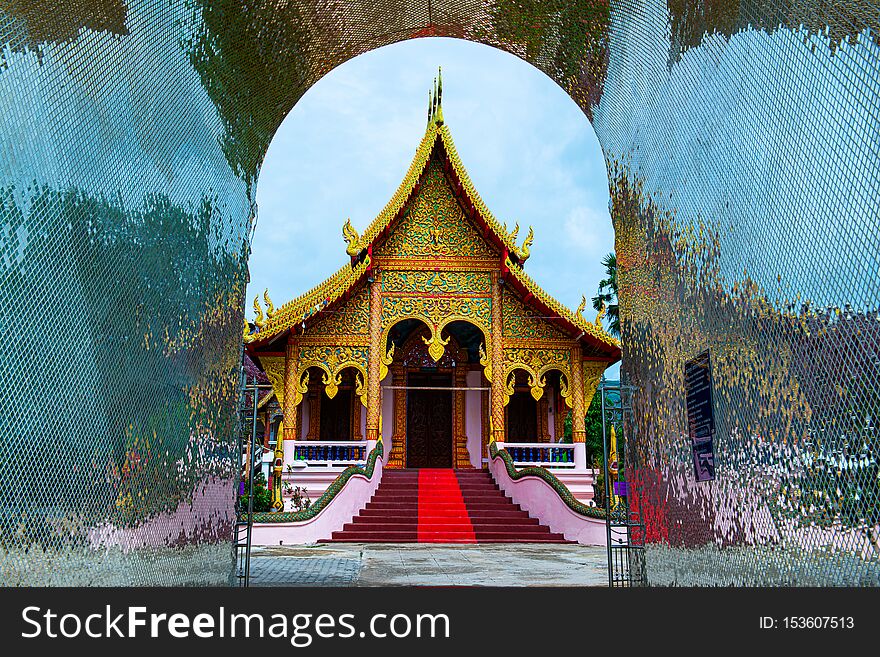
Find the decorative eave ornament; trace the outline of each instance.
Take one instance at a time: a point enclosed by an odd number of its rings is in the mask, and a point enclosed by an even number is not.
[[[362,250],[361,241],[359,234],[351,225],[350,219],[347,219],[342,228],[343,236],[346,243],[347,243],[346,252],[350,257],[354,258],[358,256]]]
[[[514,252],[518,259],[521,265],[530,257],[530,248],[534,241],[534,229],[530,225],[528,234],[523,243],[522,247],[516,248]],[[510,235],[515,244],[517,230],[519,227],[518,223],[514,231],[515,232]]]
[[[273,303],[270,297],[268,292],[268,288],[265,288],[263,298],[267,305],[266,315],[267,319],[271,319],[275,313],[275,308]]]
[[[261,330],[266,323],[264,316],[262,308],[259,302],[259,296],[255,296],[253,306],[255,313],[254,325]]]

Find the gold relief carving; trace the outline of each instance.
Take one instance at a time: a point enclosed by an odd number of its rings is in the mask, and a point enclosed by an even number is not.
[[[505,395],[503,405],[506,406],[508,405],[510,398],[515,392],[515,372],[510,372],[508,376],[505,388]]]
[[[365,408],[367,405],[367,388],[364,380],[360,372],[356,372],[355,381],[355,394],[359,397],[362,404]]]
[[[302,373],[299,383],[296,383],[296,379],[294,379],[295,397],[294,406],[298,406],[301,402],[304,395],[308,393],[309,374],[308,369]]]
[[[323,317],[319,320],[305,332],[304,337],[347,336],[359,335],[364,336],[368,335],[369,315],[369,294],[366,286],[361,286],[346,302],[338,305],[334,310],[325,312]]]
[[[583,313],[585,309],[586,305],[586,297],[582,295],[582,300],[577,309],[575,313],[578,318],[583,319]]]
[[[570,408],[572,407],[571,392],[569,387],[567,384],[567,379],[564,374],[560,374],[560,380],[559,378],[560,388],[560,394],[565,404]]]
[[[382,323],[386,330],[399,321],[408,318],[420,319],[430,326],[439,329],[453,321],[464,320],[475,324],[487,334],[491,316],[491,302],[490,298],[471,297],[457,298],[441,297],[408,297],[383,297],[382,302]]]
[[[491,292],[491,277],[489,272],[483,271],[443,271],[421,270],[409,271],[387,270],[383,272],[382,285],[383,293],[400,293],[429,294],[444,293],[484,295],[488,296]]]
[[[284,385],[285,363],[285,357],[281,356],[275,357],[264,357],[260,357],[260,362],[271,384],[277,400],[283,407],[284,399]]]
[[[521,264],[528,260],[530,253],[530,248],[534,241],[534,229],[530,225],[528,234],[523,243],[522,247],[514,249],[514,252],[517,256]]]
[[[518,348],[503,348],[504,370],[508,372],[517,367],[524,369],[538,380],[547,372],[554,369],[559,371],[566,375],[570,375],[570,349],[532,348]]]
[[[324,373],[322,377],[322,381],[325,387],[324,390],[329,399],[333,399],[338,391],[338,387],[341,383],[342,376],[340,372],[331,377]]]
[[[436,257],[492,257],[498,255],[483,238],[479,231],[469,222],[453,194],[445,175],[439,165],[432,161],[427,167],[417,196],[411,200],[398,224],[376,255],[380,257],[422,257],[429,253]]]
[[[543,395],[546,382],[546,378],[542,375],[538,380],[529,373],[528,383],[532,397],[537,401],[540,400]]]
[[[583,390],[585,408],[588,408],[597,389],[604,371],[608,368],[609,363],[605,361],[583,361]]]
[[[379,381],[384,380],[387,375],[388,371],[388,367],[392,364],[394,351],[395,347],[393,342],[386,355],[380,359],[380,364]]]
[[[510,338],[552,340],[571,340],[571,336],[541,317],[534,309],[527,307],[516,294],[505,288],[503,293],[502,312],[503,335]]]
[[[479,361],[480,365],[484,367],[484,375],[488,382],[492,382],[492,373],[491,360],[485,350],[482,342],[479,347]]]
[[[434,333],[430,339],[430,340],[422,336],[422,339],[428,347],[428,352],[435,363],[441,359],[445,351],[445,347],[449,342],[450,338],[448,336],[445,341],[441,337]]]

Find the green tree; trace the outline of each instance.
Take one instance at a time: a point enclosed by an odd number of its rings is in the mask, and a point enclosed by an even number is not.
[[[606,270],[606,278],[601,280],[598,286],[597,295],[592,298],[592,303],[595,310],[601,311],[603,303],[606,309],[606,317],[608,324],[608,332],[615,337],[620,337],[617,270],[616,254],[612,252],[603,257],[602,264]]]

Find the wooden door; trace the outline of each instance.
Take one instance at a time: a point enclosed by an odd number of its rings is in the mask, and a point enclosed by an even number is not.
[[[452,415],[453,403],[451,390],[411,390],[407,390],[407,460],[406,464],[408,468],[452,468]],[[410,374],[408,382],[408,386],[443,387],[449,388],[451,384],[451,375],[438,375]]]

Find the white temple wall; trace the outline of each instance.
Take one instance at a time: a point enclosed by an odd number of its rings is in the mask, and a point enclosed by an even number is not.
[[[467,446],[471,463],[476,468],[483,468],[482,459],[487,458],[486,454],[481,454],[482,434],[481,409],[481,390],[467,390],[465,394],[465,429],[467,437]],[[481,387],[482,382],[482,371],[469,371],[466,378],[466,383],[469,388]]]

